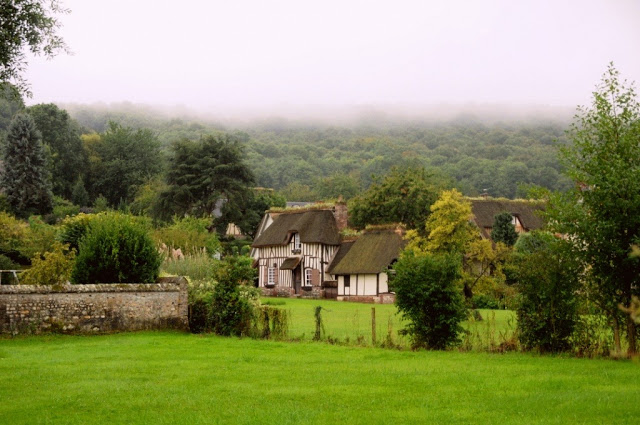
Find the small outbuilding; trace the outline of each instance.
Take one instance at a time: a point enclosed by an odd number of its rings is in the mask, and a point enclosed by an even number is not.
[[[403,237],[405,231],[400,227],[387,227],[370,227],[361,235],[357,239],[343,242],[330,265],[328,271],[334,278],[337,283],[337,297],[376,297],[389,292],[388,277],[387,272],[398,258],[406,243]]]

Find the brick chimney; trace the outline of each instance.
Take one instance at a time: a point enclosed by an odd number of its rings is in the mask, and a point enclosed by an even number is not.
[[[348,226],[348,217],[347,204],[340,195],[334,206],[333,212],[339,232],[344,229]]]

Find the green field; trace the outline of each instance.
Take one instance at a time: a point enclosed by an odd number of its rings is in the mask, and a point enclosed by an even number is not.
[[[315,323],[314,312],[316,306],[323,306],[322,315],[326,336],[336,339],[340,342],[354,344],[360,341],[362,345],[370,345],[372,334],[372,317],[371,309],[375,307],[377,343],[383,342],[389,333],[389,325],[394,343],[403,347],[409,347],[409,341],[404,337],[398,335],[398,331],[403,328],[401,317],[397,313],[396,305],[390,304],[369,304],[323,300],[296,299],[290,298],[262,298],[262,302],[289,311],[290,317],[290,337],[296,339],[311,340],[315,331]],[[487,345],[492,336],[496,343],[500,342],[502,336],[508,336],[512,334],[515,328],[515,315],[512,311],[496,310],[479,310],[484,320],[480,322],[468,322],[464,324],[465,328],[471,331],[471,337],[473,346]]]
[[[285,423],[359,423],[363,424],[462,423],[497,424],[638,423],[640,415],[640,364],[628,361],[592,360],[520,354],[495,354],[448,352],[415,352],[303,342],[289,343],[172,333],[153,333],[149,332],[94,336],[42,336],[0,340],[0,423],[17,425],[50,423],[71,424],[106,423],[146,424]]]

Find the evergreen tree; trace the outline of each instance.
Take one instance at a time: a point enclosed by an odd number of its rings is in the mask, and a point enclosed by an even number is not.
[[[72,198],[72,192],[78,177],[86,173],[88,161],[80,136],[80,129],[77,123],[69,116],[67,112],[53,104],[39,104],[27,108],[27,112],[32,116],[36,125],[42,136],[42,143],[50,149],[51,157],[52,190],[55,195],[68,199]]]
[[[81,207],[85,207],[89,205],[89,196],[84,184],[82,177],[79,177],[73,187],[72,194],[72,202],[76,205]]]
[[[24,217],[34,214],[46,214],[52,210],[53,203],[50,178],[46,165],[45,156],[40,134],[37,129],[32,118],[26,114],[17,114],[9,126],[6,143],[3,154],[4,168],[0,177],[0,185],[4,190],[8,201],[16,215]]]
[[[513,218],[509,212],[503,212],[495,215],[491,236],[492,240],[496,243],[501,242],[508,246],[513,246],[516,242],[518,238],[518,235],[512,222]]]

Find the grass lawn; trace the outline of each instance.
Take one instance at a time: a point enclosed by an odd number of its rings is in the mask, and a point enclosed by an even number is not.
[[[314,312],[316,306],[323,306],[322,315],[326,335],[341,341],[348,339],[351,343],[357,342],[359,337],[366,344],[371,344],[371,309],[375,306],[376,314],[376,329],[377,341],[381,342],[387,336],[390,322],[394,342],[403,346],[408,346],[408,339],[397,335],[398,330],[403,328],[401,317],[397,313],[396,305],[390,304],[369,304],[337,301],[331,300],[318,300],[287,298],[265,298],[261,302],[290,311],[290,336],[294,338],[302,337],[303,340],[311,340],[315,331],[315,321]],[[516,325],[514,312],[501,310],[480,310],[484,320],[480,322],[468,322],[463,325],[472,332],[475,338],[483,341],[473,341],[476,345],[486,341],[494,332],[496,341],[500,339],[500,333],[512,332]]]
[[[329,345],[324,343],[287,343],[173,333],[148,332],[95,336],[46,336],[0,339],[0,423],[12,425],[50,423],[78,424],[97,423],[155,424],[278,423],[360,423],[364,424],[463,423],[497,424],[638,423],[640,416],[640,365],[635,362],[534,356],[516,353],[500,355],[494,354],[447,352],[415,352]]]

